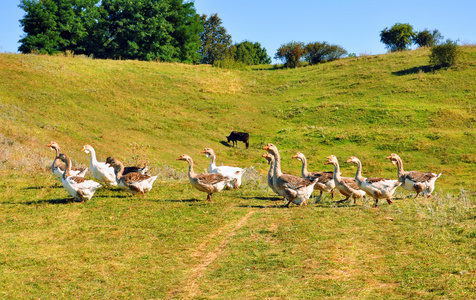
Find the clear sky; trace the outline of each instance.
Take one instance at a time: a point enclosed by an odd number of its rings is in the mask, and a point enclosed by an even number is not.
[[[384,45],[380,41],[380,32],[387,27],[391,27],[397,22],[411,24],[415,31],[438,29],[445,39],[459,40],[459,44],[476,44],[476,0],[401,0],[397,1],[383,0],[277,0],[194,0],[197,13],[209,15],[217,13],[227,31],[232,37],[233,42],[240,42],[246,40],[259,43],[266,48],[268,55],[273,58],[280,45],[293,41],[305,42],[326,42],[341,46],[350,53],[361,54],[382,54],[387,52]],[[23,34],[19,21],[25,13],[18,6],[20,0],[0,0],[0,52],[18,52],[19,41]]]

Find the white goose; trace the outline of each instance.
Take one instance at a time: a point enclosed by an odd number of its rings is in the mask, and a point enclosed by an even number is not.
[[[351,197],[354,199],[354,204],[356,203],[356,199],[362,198],[366,195],[365,191],[361,190],[358,186],[354,178],[346,177],[341,177],[340,167],[336,156],[332,155],[326,158],[328,159],[325,164],[334,164],[334,177],[335,185],[339,192],[345,196],[346,198],[342,200],[336,202],[339,203],[346,201]]]
[[[314,180],[309,180],[309,179],[287,174],[283,174],[281,170],[281,161],[279,152],[276,146],[272,144],[267,144],[263,149],[267,151],[274,156],[275,160],[274,170],[273,177],[273,183],[274,187],[279,194],[284,197],[288,200],[288,203],[284,206],[289,207],[291,202],[297,205],[307,205],[307,201],[310,197],[313,191],[313,189],[318,180],[316,177]]]
[[[145,197],[145,193],[151,190],[154,182],[157,178],[157,176],[151,176],[143,174],[136,172],[130,172],[124,175],[124,165],[120,161],[113,157],[109,159],[108,164],[112,165],[116,173],[116,179],[119,187],[123,189],[127,190],[133,194],[141,193],[143,197]]]
[[[96,190],[102,186],[98,183],[92,180],[88,180],[82,177],[76,176],[71,176],[71,162],[70,158],[66,155],[61,153],[59,157],[66,165],[66,169],[63,175],[62,183],[64,187],[71,196],[78,201],[84,202],[92,198]]]
[[[435,181],[442,175],[430,172],[408,171],[404,171],[403,167],[403,163],[400,157],[396,154],[392,153],[385,159],[389,159],[392,163],[397,165],[397,169],[398,181],[402,183],[401,187],[407,190],[416,192],[415,198],[422,194],[425,196],[430,197],[435,187]]]
[[[402,185],[398,180],[394,180],[382,178],[364,178],[362,175],[362,165],[360,160],[356,157],[352,156],[345,162],[357,164],[357,169],[355,177],[356,182],[360,189],[364,190],[367,194],[375,200],[375,207],[378,207],[378,199],[387,199],[388,204],[392,204],[391,198],[398,186]]]
[[[207,193],[207,200],[211,202],[211,194],[219,192],[225,187],[226,183],[234,180],[234,178],[225,176],[218,174],[214,173],[206,174],[196,174],[193,169],[194,164],[192,158],[185,154],[176,159],[186,161],[189,163],[189,167],[188,174],[189,180],[192,186],[201,191]]]
[[[214,150],[211,148],[206,148],[200,153],[204,153],[208,158],[211,158],[209,170],[210,173],[214,173],[219,174],[225,176],[234,178],[234,180],[226,184],[225,189],[238,189],[241,184],[241,179],[243,174],[246,170],[246,168],[233,167],[229,166],[216,166],[216,156]]]
[[[61,161],[59,158],[60,151],[60,147],[59,146],[56,142],[53,141],[46,145],[51,148],[51,150],[55,151],[56,155],[51,168],[53,175],[61,182],[63,178],[63,174],[65,170],[65,166],[60,163]],[[75,176],[84,177],[87,172],[88,168],[84,168],[72,167],[70,172],[72,176]]]
[[[96,157],[96,153],[93,147],[89,145],[84,145],[81,151],[83,151],[87,154],[91,153],[90,160],[90,168],[91,172],[96,179],[102,182],[105,182],[110,185],[117,185],[114,168],[110,166],[104,162],[98,162]]]
[[[302,161],[302,177],[310,179],[317,177],[318,181],[314,187],[314,189],[318,189],[320,192],[320,197],[322,197],[323,191],[331,193],[331,197],[334,198],[334,193],[335,183],[333,177],[333,171],[327,172],[308,172],[307,167],[308,165],[307,160],[304,154],[300,152],[298,152],[292,157],[301,161]]]

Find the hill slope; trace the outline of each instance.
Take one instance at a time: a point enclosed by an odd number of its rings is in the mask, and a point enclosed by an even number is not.
[[[451,189],[468,188],[464,183],[474,177],[476,165],[475,127],[476,123],[475,88],[476,47],[462,47],[460,65],[455,69],[424,72],[429,53],[426,48],[408,52],[341,60],[331,63],[291,70],[268,69],[245,71],[226,70],[202,66],[131,61],[92,60],[81,58],[1,54],[0,59],[0,113],[4,124],[0,132],[7,148],[16,143],[48,161],[53,155],[43,148],[48,141],[55,140],[77,160],[86,164],[88,159],[78,152],[83,144],[92,144],[101,156],[115,155],[127,160],[139,157],[175,167],[181,165],[173,160],[183,153],[191,154],[205,169],[207,160],[198,154],[204,147],[213,147],[222,161],[244,165],[257,164],[261,170],[260,148],[268,142],[276,143],[283,153],[283,162],[287,170],[293,168],[297,174],[299,165],[289,159],[297,150],[306,153],[312,169],[320,168],[328,155],[335,154],[342,160],[354,154],[363,161],[364,171],[375,176],[393,176],[396,170],[384,157],[393,152],[400,154],[408,168],[445,173],[438,185]],[[222,142],[232,129],[250,132],[251,136],[251,150],[226,148]],[[22,161],[11,150],[3,170],[8,170]],[[343,164],[343,168],[353,172],[354,168]]]
[[[467,299],[474,297],[476,277],[476,243],[474,174],[476,170],[475,121],[476,47],[464,47],[458,68],[425,73],[429,50],[347,59],[321,65],[290,70],[270,69],[238,71],[199,66],[131,61],[93,60],[73,57],[0,54],[0,241],[0,298],[143,299],[305,299],[394,299],[413,298],[442,299]],[[400,154],[407,169],[443,172],[433,198],[408,198],[409,192],[398,190],[393,204],[381,203],[380,209],[373,209],[373,200],[365,200],[337,205],[327,193],[321,198],[314,197],[306,207],[281,208],[279,198],[271,193],[265,182],[266,166],[262,148],[268,142],[276,143],[282,154],[284,172],[300,174],[300,163],[290,157],[297,151],[305,153],[310,163],[310,170],[330,170],[324,163],[328,155],[335,154],[342,162],[354,154],[362,160],[365,176],[396,177],[396,168],[384,158],[393,152]],[[100,188],[89,202],[69,202],[69,196],[61,185],[47,170],[55,154],[45,146],[51,140],[57,141],[77,164],[89,165],[89,156],[79,151],[86,142],[96,148],[100,161],[112,154],[127,163],[150,163],[153,174],[161,175],[145,198],[133,197],[115,188]],[[213,195],[213,202],[204,201],[206,195],[192,188],[185,176],[186,164],[175,159],[185,152],[195,159],[197,172],[207,168],[209,161],[200,151],[206,147],[213,147],[220,163],[250,168],[240,189]],[[232,128],[251,133],[250,149],[228,147],[224,139]],[[346,177],[354,175],[355,167],[342,163],[342,172]]]

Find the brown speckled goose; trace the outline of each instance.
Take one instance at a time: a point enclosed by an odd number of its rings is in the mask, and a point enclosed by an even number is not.
[[[326,158],[328,159],[325,164],[334,164],[334,177],[335,185],[339,192],[343,194],[346,198],[336,202],[339,203],[346,201],[351,197],[354,199],[354,204],[356,203],[356,199],[363,198],[366,193],[359,188],[354,178],[346,177],[341,177],[340,167],[336,156],[332,155]]]
[[[58,180],[62,182],[63,178],[63,174],[65,170],[65,165],[61,164],[61,161],[59,157],[60,152],[60,148],[58,144],[56,142],[52,141],[46,146],[52,148],[50,149],[56,152],[56,156],[52,164],[52,165],[51,169],[53,174]],[[88,168],[80,168],[71,166],[71,170],[70,173],[73,177],[74,176],[84,177],[87,172]]]
[[[392,204],[391,198],[398,186],[402,185],[398,180],[394,180],[383,178],[364,178],[362,175],[362,165],[360,160],[357,157],[353,156],[347,160],[347,163],[352,163],[357,164],[357,169],[355,177],[356,182],[360,189],[364,190],[367,194],[375,200],[375,207],[378,207],[378,199],[387,199],[388,204]]]
[[[185,154],[176,159],[186,161],[189,163],[188,177],[192,186],[201,191],[207,193],[207,200],[211,202],[211,194],[219,192],[224,188],[226,184],[235,178],[225,176],[218,174],[214,173],[204,174],[196,174],[193,169],[194,164],[192,158]]]
[[[317,178],[310,180],[309,179],[287,174],[283,174],[281,170],[281,161],[279,152],[276,146],[272,144],[267,144],[263,149],[267,151],[274,156],[275,160],[273,179],[273,185],[280,195],[286,198],[289,202],[284,206],[289,207],[291,202],[297,205],[307,205],[307,201],[310,197],[313,191],[313,189],[318,180]]]
[[[389,159],[392,163],[397,165],[397,169],[398,181],[402,183],[401,187],[409,191],[415,191],[416,193],[415,198],[422,194],[425,196],[430,197],[435,187],[435,181],[442,175],[430,172],[408,171],[404,171],[403,167],[403,163],[400,157],[396,154],[392,153],[385,159]]]
[[[151,176],[143,174],[136,172],[130,172],[124,175],[124,165],[120,161],[113,157],[109,159],[109,164],[115,169],[117,183],[119,187],[129,191],[133,194],[142,194],[143,197],[145,197],[145,193],[151,190],[154,182],[157,178],[157,176]]]
[[[102,185],[92,180],[88,180],[82,177],[76,176],[71,176],[71,160],[67,155],[60,153],[59,157],[66,165],[66,169],[63,175],[62,183],[64,187],[71,196],[78,201],[82,202],[91,199],[97,189]]]
[[[307,168],[308,166],[307,160],[304,154],[300,152],[298,152],[292,157],[301,161],[302,161],[302,177],[307,179],[318,178],[318,181],[314,187],[316,189],[320,191],[320,197],[322,197],[323,191],[331,193],[331,197],[334,198],[334,193],[335,183],[333,177],[333,171],[327,172],[308,172]]]
[[[123,174],[122,174],[123,176],[133,172],[142,174],[146,174],[147,170],[148,170],[148,166],[146,166],[142,168],[135,166],[126,166],[128,167],[124,167]],[[113,166],[114,162],[114,161],[118,160],[114,157],[110,157],[112,156],[106,158],[106,164]],[[115,172],[116,176],[117,178],[117,172]]]

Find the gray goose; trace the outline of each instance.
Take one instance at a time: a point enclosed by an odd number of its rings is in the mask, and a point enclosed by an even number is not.
[[[218,192],[222,191],[226,184],[235,178],[225,176],[218,174],[214,173],[204,174],[196,174],[193,169],[194,164],[192,158],[186,154],[182,154],[177,160],[188,161],[189,165],[188,175],[191,185],[200,191],[207,193],[207,200],[211,202],[211,195]]]
[[[316,189],[320,191],[320,197],[322,197],[323,191],[331,193],[332,200],[334,197],[334,192],[335,184],[332,171],[314,172],[308,172],[307,168],[308,166],[307,160],[304,154],[300,152],[298,152],[292,157],[299,160],[302,162],[302,177],[310,179],[314,178],[318,178],[318,181],[314,187]]]
[[[78,201],[82,202],[91,199],[97,189],[102,185],[92,180],[88,180],[82,177],[76,176],[71,176],[71,160],[66,154],[60,153],[58,158],[63,161],[66,165],[66,169],[63,175],[62,183],[64,187],[71,196]]]
[[[288,200],[288,203],[284,206],[288,208],[291,202],[297,205],[307,205],[307,201],[310,197],[313,191],[313,189],[318,180],[317,178],[310,180],[306,178],[302,178],[297,176],[282,173],[281,168],[281,160],[279,152],[277,148],[274,144],[267,144],[263,149],[267,151],[274,156],[275,160],[274,170],[273,177],[273,183],[274,187],[279,194]]]
[[[116,175],[116,180],[119,187],[128,191],[134,194],[142,194],[143,197],[145,197],[145,193],[151,190],[154,182],[157,178],[157,176],[152,176],[135,172],[130,172],[124,175],[124,165],[117,159],[113,157],[109,160],[110,162],[109,164],[114,168]]]
[[[397,165],[397,171],[398,181],[402,183],[401,187],[409,191],[416,192],[415,198],[422,194],[427,197],[431,197],[431,193],[432,193],[435,187],[435,181],[442,175],[430,172],[408,171],[404,171],[403,167],[403,163],[400,157],[396,154],[392,153],[385,159],[389,159],[394,165]]]
[[[122,174],[123,176],[129,173],[136,172],[134,173],[146,174],[146,173],[148,170],[148,166],[145,166],[141,168],[136,166],[126,166],[128,167],[124,167],[123,174]],[[108,164],[112,166],[114,161],[116,160],[116,158],[112,156],[106,158],[106,164]],[[117,172],[115,172],[116,176],[117,178]]]
[[[60,152],[60,148],[57,142],[52,141],[46,146],[51,148],[51,150],[55,151],[56,155],[51,168],[53,175],[61,182],[63,178],[63,174],[65,170],[65,165],[61,164],[61,161],[59,157]],[[75,176],[84,177],[87,172],[88,168],[83,168],[75,167],[71,166],[71,172],[70,170],[71,175]]]
[[[339,203],[346,201],[351,197],[354,199],[354,204],[356,203],[356,199],[363,198],[366,193],[359,188],[354,178],[346,177],[341,177],[340,167],[336,156],[332,155],[326,158],[328,159],[325,164],[334,164],[334,177],[335,185],[339,192],[345,196],[346,198],[342,200],[336,202]]]
[[[364,190],[367,194],[375,200],[375,207],[378,207],[378,199],[386,199],[389,205],[392,204],[391,198],[396,190],[401,184],[398,180],[394,180],[383,178],[374,178],[376,177],[368,178],[364,178],[362,175],[362,165],[360,160],[356,157],[352,156],[345,162],[357,164],[357,169],[355,177],[355,180],[360,189]]]

